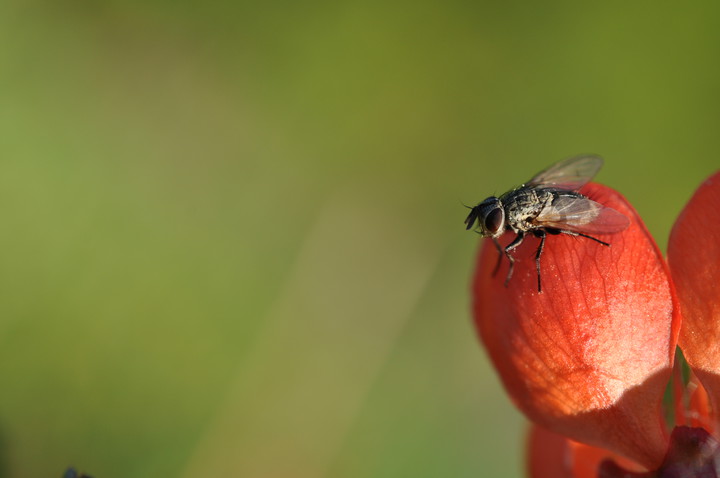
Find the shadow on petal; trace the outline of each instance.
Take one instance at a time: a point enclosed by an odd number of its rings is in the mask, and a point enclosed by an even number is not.
[[[618,463],[626,469],[639,471],[643,470],[638,465],[605,449],[594,447],[573,441],[563,436],[547,430],[536,425],[532,425],[528,433],[527,450],[527,473],[530,478],[597,478],[598,468],[603,461],[610,459]]]
[[[626,469],[621,465],[610,460],[602,462],[597,478],[720,478],[720,443],[704,429],[681,426],[674,429],[670,438],[670,442],[666,456],[659,468],[648,472],[637,473]]]
[[[669,369],[653,375],[640,385],[627,389],[615,402],[607,404],[604,408],[575,414],[550,417],[544,415],[532,417],[537,423],[551,430],[584,444],[608,450],[650,469],[657,468],[666,454],[668,441],[668,431],[663,417],[661,401],[654,390],[664,389],[669,379]]]

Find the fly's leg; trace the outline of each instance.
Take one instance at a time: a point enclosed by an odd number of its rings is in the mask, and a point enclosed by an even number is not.
[[[541,230],[535,231],[535,235],[540,238],[540,243],[536,253],[536,266],[538,282],[538,293],[542,293],[541,284],[541,276],[540,261],[541,255],[543,250],[546,237],[545,231]]]
[[[595,241],[605,246],[610,246],[610,244],[606,242],[600,240],[594,237],[581,233],[573,231],[565,230],[560,230],[562,229],[558,230],[557,229],[558,233],[561,233],[573,236],[579,236],[587,238]]]
[[[493,237],[492,239],[498,251],[498,258],[495,266],[492,273],[492,277],[495,277],[498,271],[501,264],[502,254],[503,256],[503,250],[497,238]],[[481,234],[480,232],[476,231],[475,230],[476,233]]]
[[[492,274],[492,278],[496,276],[500,266],[503,253],[503,250],[497,238],[493,237],[492,239],[497,249],[498,253],[498,258]]]
[[[517,236],[504,250],[504,252],[510,263],[508,273],[504,284],[507,288],[510,278],[511,279],[513,271],[515,258],[509,253],[521,244],[524,238],[524,232],[519,232]]]

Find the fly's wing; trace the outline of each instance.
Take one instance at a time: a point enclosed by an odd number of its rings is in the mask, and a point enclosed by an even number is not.
[[[586,198],[580,197],[562,196],[554,199],[551,204],[545,207],[532,222],[538,227],[545,227],[590,234],[610,234],[619,232],[627,228],[630,222],[628,218],[618,211]]]
[[[603,158],[593,155],[585,155],[567,159],[557,163],[536,175],[526,184],[532,186],[543,186],[569,190],[577,190],[592,179],[597,173],[603,165]]]

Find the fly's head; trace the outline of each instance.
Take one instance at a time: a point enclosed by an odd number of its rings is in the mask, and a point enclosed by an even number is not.
[[[477,232],[484,237],[498,237],[505,231],[505,213],[500,200],[496,197],[489,197],[476,206],[472,208],[465,221],[466,226],[466,230],[472,229],[477,221],[479,230]]]

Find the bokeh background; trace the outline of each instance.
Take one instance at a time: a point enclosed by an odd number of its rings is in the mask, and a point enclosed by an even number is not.
[[[663,249],[674,219],[696,186],[720,165],[720,8],[714,1],[673,7],[656,2],[321,1],[267,2],[8,0],[0,4],[0,454],[0,477],[59,476],[70,464],[101,478],[126,477],[522,477],[525,421],[509,404],[474,334],[469,313],[468,283],[479,238],[463,229],[464,207],[519,183],[558,159],[586,152],[602,154],[607,163],[597,179],[620,190],[635,204]]]

